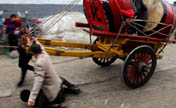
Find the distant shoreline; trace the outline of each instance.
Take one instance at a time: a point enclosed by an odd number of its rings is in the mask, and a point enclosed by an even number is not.
[[[14,13],[16,14],[19,10],[19,12],[23,12],[28,11],[29,13],[29,17],[43,18],[44,17],[56,14],[66,6],[66,4],[0,4],[0,10],[5,10],[9,11],[3,14],[5,15],[2,17],[8,17],[11,15],[9,14],[14,14]],[[73,9],[72,11],[77,12],[83,12],[83,6],[81,5],[76,5]]]

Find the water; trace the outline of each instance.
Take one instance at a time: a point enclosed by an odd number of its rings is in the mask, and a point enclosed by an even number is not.
[[[0,10],[5,10],[9,11],[5,13],[3,17],[8,17],[11,15],[9,14],[14,14],[15,12],[15,15],[18,11],[23,12],[28,11],[29,13],[29,17],[43,18],[44,17],[56,14],[61,10],[63,9],[65,5],[63,4],[0,4]],[[83,8],[82,5],[78,5],[74,7],[72,11],[83,12]]]

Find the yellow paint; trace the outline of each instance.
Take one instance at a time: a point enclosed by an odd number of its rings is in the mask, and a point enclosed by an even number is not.
[[[151,44],[154,46],[154,50],[158,59],[161,59],[162,57],[161,55],[157,54],[157,51],[164,46],[164,44],[159,42],[149,41],[141,40],[137,40],[125,38],[121,38],[117,39],[117,41],[113,43],[114,40],[114,38],[109,38],[101,37],[98,39],[100,40],[95,43],[97,44],[86,44],[76,43],[64,42],[51,40],[43,39],[38,39],[41,44],[52,46],[57,46],[68,47],[77,48],[88,49],[91,51],[85,50],[78,51],[59,49],[49,47],[45,47],[46,51],[51,55],[62,56],[67,56],[82,57],[86,57],[103,58],[110,58],[117,57],[124,58],[128,56],[129,52],[124,52],[122,48],[122,46],[128,44],[129,41],[139,43],[141,43],[141,45],[146,45]],[[112,47],[112,43],[113,45]]]
[[[96,45],[90,44],[75,43],[67,42],[58,41],[45,39],[39,38],[38,40],[41,44],[45,45],[54,46],[59,46],[66,47],[77,48],[81,48],[85,49],[94,50],[96,49]]]

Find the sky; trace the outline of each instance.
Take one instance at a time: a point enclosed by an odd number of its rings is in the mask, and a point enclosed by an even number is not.
[[[71,2],[72,1],[74,0],[0,0],[0,4],[67,4]],[[176,1],[176,0],[167,0],[169,3],[173,3],[175,1]],[[81,1],[79,4],[83,3],[82,2],[82,0]]]

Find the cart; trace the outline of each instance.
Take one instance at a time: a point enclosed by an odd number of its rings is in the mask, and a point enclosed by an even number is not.
[[[97,18],[104,17],[100,15],[102,9],[106,9],[101,7],[101,2],[98,0],[93,1],[89,0],[84,0],[84,8],[86,16],[88,20],[88,23],[76,23],[76,27],[83,27],[89,29],[84,29],[84,31],[90,34],[90,44],[75,43],[58,41],[38,38],[38,41],[42,44],[48,46],[57,46],[75,48],[86,49],[84,50],[70,50],[58,49],[50,47],[44,47],[49,54],[57,56],[66,56],[83,57],[81,58],[87,57],[91,57],[94,62],[98,65],[103,67],[111,65],[116,59],[120,59],[124,61],[124,65],[122,71],[122,76],[123,80],[128,87],[133,88],[137,88],[144,85],[152,76],[155,70],[157,63],[157,59],[163,59],[161,54],[165,47],[170,43],[175,43],[175,40],[171,40],[169,38],[175,27],[175,12],[172,11],[174,19],[171,24],[161,22],[159,23],[143,19],[130,18],[122,13],[118,16],[120,19],[119,27],[117,31],[113,32],[109,30],[103,29],[99,26],[101,25],[104,27],[103,23]],[[145,23],[149,22],[154,24],[158,23],[161,27],[157,30],[153,30],[149,33],[145,33],[138,28],[137,25],[143,27],[142,24],[135,22],[145,22]],[[91,15],[88,10],[90,9],[91,5],[95,6],[94,10],[99,9],[100,11],[96,10],[96,14],[101,16],[94,16],[94,14]],[[125,1],[117,0],[111,0],[111,2],[118,1],[121,6],[120,2],[124,2],[128,3],[130,0]],[[93,42],[91,42],[91,36],[97,36],[97,39]],[[134,30],[135,28],[136,33],[129,33],[130,29]],[[112,2],[111,5],[115,5]],[[97,9],[96,6],[100,6]],[[120,8],[116,6],[118,10]],[[110,5],[110,0],[109,3]]]

